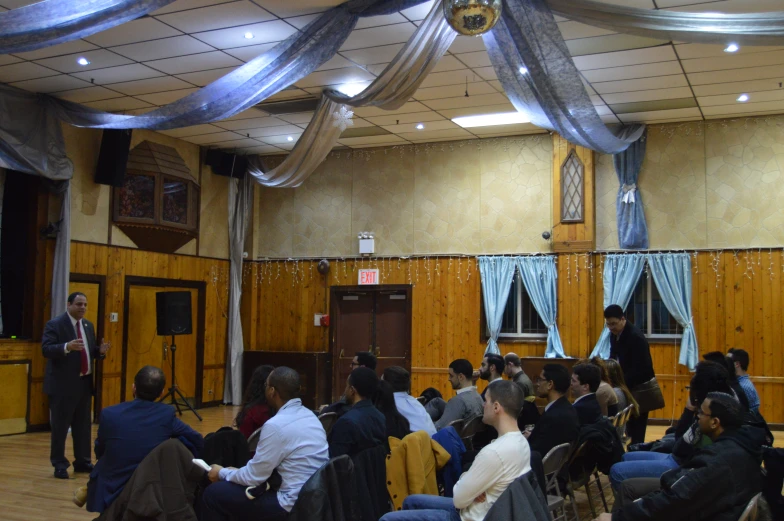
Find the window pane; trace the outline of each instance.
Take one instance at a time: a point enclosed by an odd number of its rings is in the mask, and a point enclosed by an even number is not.
[[[188,200],[188,187],[186,182],[169,179],[164,179],[163,196],[162,219],[169,222],[181,224],[187,224],[187,220],[188,210],[187,206]]]
[[[633,293],[633,295],[625,311],[626,318],[635,325],[645,334],[647,334],[647,279],[644,271],[638,281]]]
[[[651,285],[652,326],[651,334],[682,335],[682,328],[670,314],[661,298],[655,283],[652,280]]]
[[[154,219],[154,204],[155,178],[152,176],[127,174],[124,184],[120,189],[119,198],[119,216],[124,217]]]
[[[547,328],[533,305],[529,296],[524,286],[521,285],[522,295],[521,317],[522,323],[522,333],[535,334],[547,334]]]
[[[562,184],[561,204],[562,210],[562,216],[561,220],[564,222],[583,222],[583,195],[584,169],[576,154],[572,151],[563,165],[561,170]]]
[[[519,276],[516,273],[513,279],[513,283],[511,287],[504,312],[500,333],[510,333],[517,334],[517,317],[518,313],[517,306],[517,295],[518,287],[521,283]]]

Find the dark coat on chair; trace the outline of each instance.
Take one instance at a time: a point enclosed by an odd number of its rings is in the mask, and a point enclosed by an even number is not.
[[[595,394],[592,393],[574,402],[573,407],[577,414],[581,426],[593,424],[599,422],[603,417],[602,411]]]
[[[454,427],[448,426],[438,431],[431,438],[441,445],[451,456],[447,465],[442,469],[441,474],[443,481],[445,497],[453,497],[453,489],[462,474],[462,463],[463,455],[466,451],[466,447]]]
[[[219,465],[223,467],[230,467],[241,468],[245,466],[250,458],[250,454],[247,440],[241,431],[233,429],[230,427],[223,427],[214,433],[207,434],[204,441],[204,446],[201,457],[206,463]]]
[[[72,395],[80,390],[81,355],[79,351],[71,351],[66,354],[64,344],[73,340],[77,339],[76,331],[67,312],[47,322],[42,339],[42,353],[47,360],[44,381],[44,392],[49,395],[56,394],[62,396]],[[95,373],[95,360],[102,358],[96,341],[94,325],[86,319],[82,319],[82,327],[84,331],[84,341],[88,349],[91,363],[93,377]]]
[[[98,461],[90,475],[88,490],[87,510],[93,512],[103,512],[116,500],[141,462],[158,447],[171,438],[179,438],[190,449],[198,455],[202,449],[204,442],[202,436],[176,417],[174,408],[167,404],[138,399],[103,409],[95,443],[95,451]]]
[[[347,454],[339,457],[331,459],[313,474],[303,486],[295,503],[286,521],[358,521],[361,517],[359,505],[358,491],[352,485],[354,478],[354,466]]]
[[[500,520],[509,521],[550,521],[551,518],[547,501],[537,481],[532,472],[528,472],[514,480],[493,505],[485,516],[485,520],[492,521]]]
[[[576,411],[566,397],[561,397],[554,402],[541,416],[528,440],[531,449],[538,452],[544,457],[553,447],[565,443],[573,443],[578,437],[580,423]]]
[[[383,515],[389,511],[389,496],[386,481],[386,457],[389,452],[387,443],[363,450],[351,456],[354,468],[355,489],[358,493],[358,500],[362,521],[376,521]]]

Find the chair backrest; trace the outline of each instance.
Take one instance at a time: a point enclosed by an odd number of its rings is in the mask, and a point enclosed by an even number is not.
[[[571,444],[565,443],[556,446],[549,450],[542,461],[545,477],[558,472],[564,464],[568,461]]]
[[[425,404],[426,398],[424,396],[420,396],[416,398],[419,403],[423,405]]]
[[[330,412],[319,415],[318,417],[327,435],[330,435],[331,430],[338,418],[337,413],[333,412]]]
[[[738,521],[756,521],[758,514],[758,504],[761,494],[761,492],[752,498],[747,505],[740,517]]]
[[[460,437],[464,439],[473,437],[477,432],[481,432],[485,430],[486,426],[482,421],[482,415],[477,415],[465,421],[463,430]]]
[[[452,426],[455,430],[458,436],[462,438],[462,432],[464,429],[465,423],[463,419],[458,419],[449,423],[448,426]]]
[[[249,436],[247,441],[248,443],[249,452],[255,453],[259,441],[260,435],[261,427],[257,429]]]

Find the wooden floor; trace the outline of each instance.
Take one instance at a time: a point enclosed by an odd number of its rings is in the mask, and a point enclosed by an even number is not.
[[[72,474],[70,480],[61,480],[53,478],[53,470],[48,458],[50,434],[45,432],[0,437],[0,450],[2,465],[0,472],[0,517],[4,521],[82,521],[91,520],[98,516],[75,506],[71,500],[74,490],[87,482],[87,474]],[[199,411],[205,420],[201,423],[192,413],[184,413],[183,420],[203,435],[212,432],[225,425],[230,425],[238,408],[220,406]],[[663,435],[665,426],[648,426],[647,440],[659,439]],[[588,519],[586,497],[578,494],[577,500],[582,519]],[[73,460],[71,443],[67,442],[66,453],[69,460]],[[784,446],[780,435],[775,446]],[[93,440],[96,434],[97,426],[93,426]],[[612,494],[608,491],[608,500],[612,502]]]

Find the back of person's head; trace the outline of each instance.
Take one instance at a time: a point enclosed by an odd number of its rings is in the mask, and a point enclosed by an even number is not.
[[[727,429],[737,428],[743,426],[743,417],[744,411],[738,400],[734,396],[720,392],[709,392],[706,397],[709,402],[709,407],[712,417],[718,419],[722,428]]]
[[[273,387],[284,403],[299,397],[300,389],[300,378],[299,374],[296,370],[282,366],[274,369],[270,374],[268,381],[268,387]]]
[[[491,382],[487,388],[487,393],[492,402],[496,402],[501,406],[505,413],[516,421],[522,409],[525,397],[521,387],[509,380],[502,380],[498,379]]]
[[[589,388],[589,392],[594,393],[596,392],[601,382],[601,370],[596,366],[589,362],[573,366],[573,372],[577,377],[580,383],[584,385],[587,384]]]
[[[570,375],[568,370],[565,366],[558,364],[545,364],[543,367],[544,376],[546,381],[552,381],[554,390],[560,394],[565,394],[568,392],[570,385]]]
[[[499,355],[495,354],[488,354],[484,356],[486,357],[488,364],[488,370],[490,367],[494,367],[496,372],[499,376],[503,374],[505,365],[504,358]]]
[[[699,406],[708,394],[712,392],[719,392],[734,395],[730,386],[729,375],[726,367],[721,364],[710,361],[703,361],[698,363],[690,382],[690,398],[693,405]]]
[[[358,367],[351,372],[348,378],[349,385],[354,388],[357,393],[363,398],[372,399],[374,396],[378,388],[379,379],[374,370],[367,367]]]
[[[389,383],[394,392],[404,392],[408,393],[410,389],[410,373],[402,367],[398,366],[390,366],[385,369],[383,373],[383,380]]]
[[[425,397],[425,404],[436,398],[443,398],[442,394],[437,388],[430,387],[423,390],[420,396]]]
[[[604,360],[598,356],[595,356],[590,359],[590,364],[594,365],[600,369],[601,373],[601,380],[609,383],[609,377],[606,365]]]
[[[246,387],[243,397],[242,406],[235,419],[235,423],[239,426],[243,423],[247,410],[252,407],[266,403],[266,397],[265,392],[267,380],[274,367],[270,365],[263,365],[256,368],[252,374],[251,380]]]
[[[394,397],[394,391],[389,382],[384,379],[380,381],[375,395],[373,401],[376,408],[386,417],[387,436],[392,436],[401,438],[410,432],[410,425],[408,421],[397,409]]]
[[[504,359],[505,364],[510,364],[514,366],[515,367],[521,367],[521,360],[519,356],[517,354],[513,353],[509,353],[503,357]]]
[[[374,371],[376,370],[377,363],[377,359],[375,355],[368,351],[359,351],[355,355],[360,366],[363,366],[370,369]]]
[[[621,319],[625,317],[624,311],[618,304],[613,304],[604,309],[604,318],[607,319],[613,318],[617,319]]]
[[[610,385],[613,387],[626,387],[625,377],[622,369],[619,363],[614,359],[609,359],[604,361],[605,366],[609,380]]]
[[[472,377],[473,371],[473,366],[468,360],[464,359],[456,359],[449,364],[449,368],[457,375],[463,374],[466,379],[470,381]]]
[[[749,366],[750,360],[749,354],[746,350],[739,348],[731,348],[728,353],[733,363],[737,361],[742,371],[747,371]]]
[[[134,380],[136,398],[148,401],[154,401],[160,397],[166,385],[166,378],[164,372],[158,367],[148,365],[141,368],[136,374]]]
[[[719,364],[726,368],[728,372],[729,381],[734,382],[737,378],[735,373],[734,364],[729,358],[729,357],[720,351],[713,351],[707,353],[703,355],[703,360],[714,362]]]

